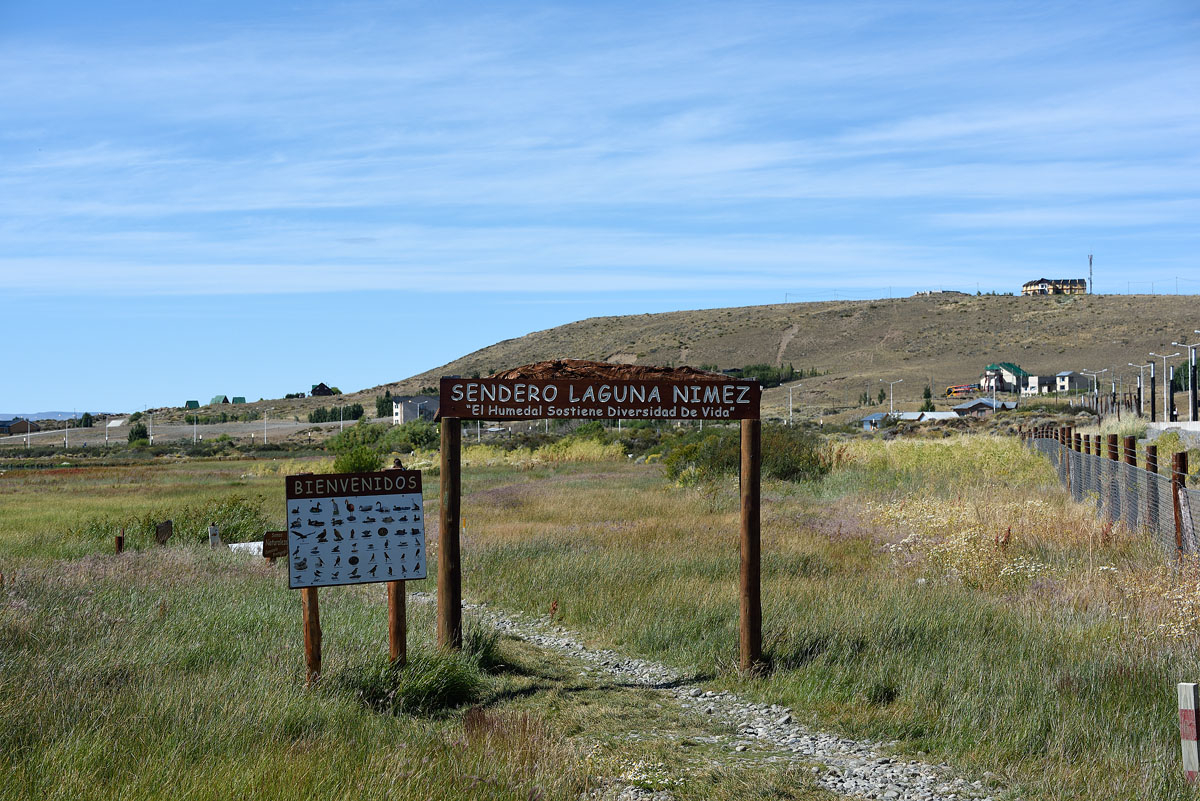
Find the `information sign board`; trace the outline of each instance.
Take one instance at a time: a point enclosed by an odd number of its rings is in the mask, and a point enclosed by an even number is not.
[[[288,555],[288,549],[289,539],[287,531],[265,531],[262,543],[262,556],[269,559],[280,558],[286,558]]]
[[[728,420],[759,419],[761,386],[753,380],[695,380],[657,381],[653,380],[479,379],[441,378],[439,416],[445,418],[500,420],[569,419],[593,419]]]
[[[372,473],[296,475],[286,477],[289,583],[291,589],[426,578],[425,530],[420,471],[390,470]]]

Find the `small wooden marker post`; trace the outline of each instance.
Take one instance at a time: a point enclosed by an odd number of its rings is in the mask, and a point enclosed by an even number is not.
[[[125,529],[121,527],[120,533],[115,536],[114,549],[116,554],[120,554],[123,552],[124,544],[124,537]]]
[[[1200,695],[1197,683],[1179,683],[1177,687],[1179,718],[1183,768],[1188,782],[1195,783],[1200,776],[1200,751],[1198,751],[1197,720],[1197,711],[1200,706]]]

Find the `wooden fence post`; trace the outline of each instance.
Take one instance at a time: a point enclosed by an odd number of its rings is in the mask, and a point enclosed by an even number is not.
[[[125,535],[125,528],[122,527],[119,534],[115,536],[114,548],[116,554],[120,554],[123,552]]]
[[[1162,524],[1158,519],[1158,483],[1157,476],[1158,470],[1157,445],[1147,444],[1145,448],[1145,469],[1148,474],[1147,479],[1147,526],[1153,528],[1154,534],[1158,535]]]
[[[1118,444],[1119,438],[1117,434],[1108,434],[1107,439],[1107,458],[1112,463],[1108,466],[1110,475],[1108,513],[1109,520],[1114,523],[1121,518],[1121,504],[1119,474],[1119,458]]]
[[[1132,532],[1137,526],[1138,511],[1137,506],[1137,477],[1136,436],[1125,436],[1123,442],[1123,461],[1126,466],[1124,470],[1125,482],[1125,496],[1124,503],[1126,527]]]
[[[457,418],[441,418],[441,496],[438,565],[438,610],[437,641],[439,647],[457,649],[462,647],[461,571],[460,554],[461,492],[461,421]]]
[[[762,668],[761,639],[760,543],[760,481],[761,459],[761,420],[748,418],[741,423],[741,463],[740,486],[741,508],[740,531],[740,667],[743,672],[757,672]]]
[[[406,589],[404,581],[391,581],[386,583],[387,591],[388,609],[389,652],[391,661],[401,666],[406,664],[407,651],[406,634]]]
[[[1187,452],[1180,452],[1173,455],[1171,486],[1176,544],[1181,559],[1184,552],[1184,542],[1183,533],[1184,527],[1181,501],[1180,496],[1181,491],[1185,486],[1185,479],[1187,471]]]
[[[319,613],[318,591],[316,587],[303,587],[301,591],[302,615],[302,622],[306,663],[306,686],[312,686],[319,678],[321,670],[321,631]]]

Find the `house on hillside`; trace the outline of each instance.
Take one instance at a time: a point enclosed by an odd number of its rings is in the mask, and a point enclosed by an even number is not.
[[[889,416],[887,413],[878,412],[868,415],[861,419],[863,431],[875,431],[879,430]]]
[[[246,398],[243,396],[234,396],[232,399],[232,404],[246,404]]]
[[[989,364],[985,369],[979,383],[984,391],[1011,392],[1018,392],[1030,374],[1014,363],[1003,362],[999,363]]]
[[[960,417],[982,417],[998,411],[1011,410],[1018,408],[1015,402],[994,401],[990,398],[978,398],[953,407],[953,411]]]
[[[1074,371],[1063,371],[1056,374],[1056,391],[1060,393],[1065,393],[1079,390],[1085,388],[1086,382],[1083,377]]]
[[[41,430],[39,426],[31,421],[21,418],[16,418],[0,423],[0,434],[14,435],[35,432]]]
[[[225,395],[216,395],[210,400],[209,405],[228,404],[230,399]]]
[[[1049,394],[1056,391],[1056,376],[1040,376],[1031,374],[1026,376],[1021,389],[1021,396],[1035,396],[1045,394]]]
[[[439,401],[438,397],[429,395],[419,395],[417,396],[393,396],[392,401],[393,416],[392,421],[393,425],[400,425],[420,418],[432,420],[437,410]]]
[[[313,397],[322,396],[331,396],[334,394],[331,388],[324,383],[320,383],[312,386],[309,395]]]
[[[187,400],[184,405],[184,409],[198,409],[200,405],[198,400]]]
[[[1088,294],[1087,279],[1051,279],[1041,278],[1022,284],[1022,296],[1041,295],[1072,294]]]

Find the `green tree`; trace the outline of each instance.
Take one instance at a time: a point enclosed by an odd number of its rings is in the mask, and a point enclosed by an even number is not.
[[[128,434],[128,442],[133,443],[139,440],[148,440],[148,432],[145,424],[139,422],[130,427]]]
[[[880,389],[877,396],[877,403],[881,404],[885,401],[887,397],[887,393],[885,389],[881,388]]]
[[[927,400],[932,399],[932,390],[930,386],[926,385],[923,391],[923,398]]]
[[[94,420],[91,414],[86,411],[81,417],[79,423],[79,427],[85,427],[89,428],[93,427]]]

